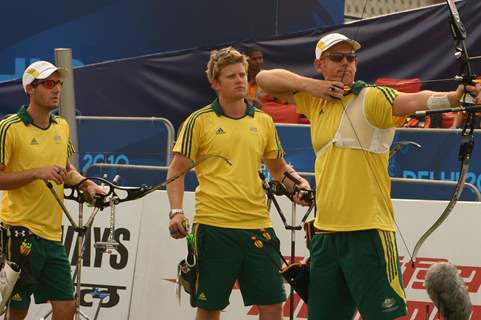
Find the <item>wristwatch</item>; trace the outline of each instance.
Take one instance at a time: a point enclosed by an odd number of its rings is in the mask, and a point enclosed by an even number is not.
[[[184,210],[182,209],[171,209],[169,212],[169,219],[172,219],[175,215],[180,214],[184,214]]]

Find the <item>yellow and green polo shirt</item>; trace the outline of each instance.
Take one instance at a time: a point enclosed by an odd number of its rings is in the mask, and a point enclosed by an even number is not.
[[[317,155],[315,163],[316,195],[317,212],[315,226],[321,230],[336,231],[351,231],[373,229],[379,229],[389,231],[394,231],[394,221],[392,204],[390,198],[390,179],[388,173],[388,153],[378,154],[351,148],[340,148],[333,145],[324,152]],[[341,101],[328,101],[321,98],[314,97],[305,92],[299,92],[294,95],[298,112],[306,115],[311,124],[311,136],[313,148],[316,152],[332,141],[340,123],[345,106],[356,96],[352,93],[345,95]],[[366,118],[372,126],[383,129],[395,126],[405,118],[392,116],[392,106],[398,92],[390,88],[384,87],[371,87],[366,95],[363,108]]]
[[[230,167],[224,160],[216,157],[205,160],[196,167],[196,174],[199,184],[196,190],[196,206],[194,218],[194,222],[218,227],[252,229],[270,227],[272,223],[267,210],[262,183],[258,174],[262,159],[276,159],[283,158],[284,154],[272,118],[267,114],[248,104],[246,114],[241,118],[235,119],[225,115],[217,99],[211,104],[192,113],[186,120],[183,125],[173,151],[179,153],[192,160],[200,159],[204,156],[214,154],[225,156],[233,163]]]
[[[0,162],[6,166],[5,172],[18,172],[53,165],[66,166],[68,159],[75,151],[70,141],[70,135],[68,123],[61,117],[52,115],[48,129],[42,129],[34,125],[32,120],[24,105],[17,113],[0,121]],[[27,227],[36,235],[42,238],[55,241],[61,241],[61,234],[62,212],[61,208],[50,191],[42,180],[36,180],[17,189],[3,190],[0,213],[0,219],[4,224]],[[62,200],[64,186],[53,183],[55,190]]]

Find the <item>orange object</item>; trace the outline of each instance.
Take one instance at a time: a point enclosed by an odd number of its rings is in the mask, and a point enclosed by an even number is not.
[[[405,79],[380,78],[378,78],[375,82],[376,85],[390,87],[401,92],[410,93],[419,92],[421,89],[421,81],[419,78]]]
[[[283,104],[275,102],[269,101],[271,102],[264,102],[262,105],[262,110],[270,115],[276,123],[306,123],[301,120],[301,115],[296,112],[296,106],[293,104]]]
[[[263,246],[263,245],[262,241],[258,240],[257,239],[254,243],[257,248],[262,248]]]

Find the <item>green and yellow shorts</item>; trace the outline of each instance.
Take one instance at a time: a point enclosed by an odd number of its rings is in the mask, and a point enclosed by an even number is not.
[[[195,297],[196,306],[203,309],[212,310],[222,310],[228,305],[231,292],[237,279],[245,305],[267,305],[280,303],[286,300],[282,276],[278,273],[281,262],[278,251],[279,241],[272,228],[247,230],[215,227],[206,225],[196,225],[195,230],[199,268],[197,291]]]
[[[320,233],[314,235],[310,252],[311,256],[309,294],[309,320],[352,319],[357,307],[363,319],[376,320],[390,320],[407,314],[405,293],[402,284],[402,277],[394,232],[375,230],[363,230],[365,231]]]
[[[30,304],[30,297],[33,292],[36,303],[45,303],[48,301],[64,301],[73,300],[73,285],[71,274],[70,264],[65,251],[64,245],[59,241],[52,241],[44,239],[30,233],[27,228],[17,227],[9,227],[11,235],[7,236],[4,228],[3,233],[3,249],[7,259],[19,264],[21,268],[20,278],[13,291],[11,297],[10,307],[16,309],[27,309]]]

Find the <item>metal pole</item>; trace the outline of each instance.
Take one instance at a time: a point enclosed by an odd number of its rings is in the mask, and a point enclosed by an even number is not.
[[[275,9],[274,16],[274,36],[278,37],[278,32],[279,14],[279,0],[275,0],[275,6],[274,11]]]
[[[76,111],[75,99],[74,80],[72,66],[72,52],[70,48],[55,48],[55,61],[57,66],[68,70],[69,74],[63,81],[64,81],[62,92],[60,99],[60,115],[68,121],[70,128],[70,140],[74,147],[78,151],[77,127],[75,109]],[[79,163],[78,152],[76,152],[69,161],[77,168],[79,168]]]
[[[290,264],[296,263],[295,258],[295,229],[297,217],[296,216],[296,204],[293,200],[292,202],[292,206],[291,223],[291,253]],[[294,319],[294,288],[291,284],[290,289],[290,306],[289,319],[292,320]]]
[[[80,296],[81,290],[81,275],[83,259],[83,247],[84,239],[85,233],[84,235],[84,230],[80,230],[77,237],[77,266],[76,283],[75,306],[75,320],[80,320],[80,310],[81,294]],[[79,212],[78,223],[79,227],[83,228],[83,203],[79,203]]]

